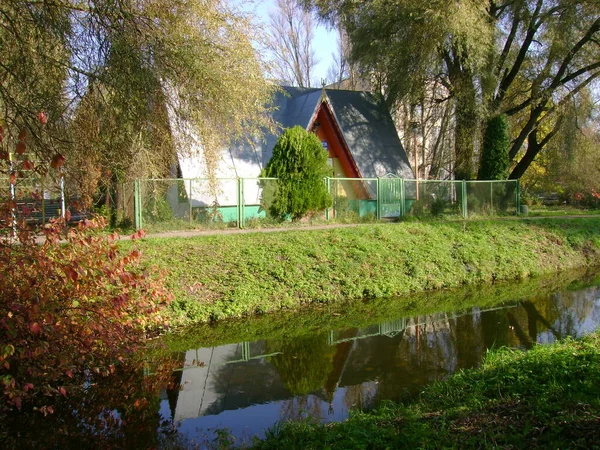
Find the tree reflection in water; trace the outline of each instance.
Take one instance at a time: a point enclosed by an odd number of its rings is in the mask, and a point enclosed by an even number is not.
[[[280,354],[269,356],[268,360],[276,370],[282,382],[293,397],[285,401],[281,413],[283,420],[300,420],[309,417],[321,417],[321,399],[308,393],[320,391],[323,387],[333,367],[333,359],[336,349],[328,344],[328,333],[321,333],[311,335],[298,337],[292,340],[280,341],[276,340],[268,341],[266,346],[269,352],[280,352]]]
[[[172,382],[173,369],[180,364],[180,358],[176,356],[163,356],[154,360],[155,373],[148,375],[148,368],[145,362],[138,358],[119,365],[115,373],[109,376],[90,376],[86,379],[73,379],[73,383],[67,396],[53,406],[54,413],[45,416],[31,408],[5,415],[0,423],[0,447],[6,449],[16,448],[57,449],[157,448],[157,430],[163,427],[171,427],[169,423],[162,423],[158,412],[160,390]]]
[[[244,361],[238,350],[244,346],[230,343],[213,349],[222,349],[223,359],[221,365],[208,363],[195,369],[205,374],[207,382],[201,385],[203,392],[212,390],[214,404],[196,409],[198,416],[183,419],[189,426],[180,428],[172,413],[187,393],[183,386],[163,392],[163,405],[159,404],[159,390],[169,383],[168,371],[175,366],[183,367],[182,355],[156,363],[160,372],[151,377],[145,377],[140,362],[120,367],[117,376],[94,379],[88,390],[70,388],[68,397],[56,406],[54,415],[46,417],[30,412],[7,417],[0,425],[0,448],[193,448],[201,442],[212,442],[216,437],[203,428],[204,420],[220,416],[223,421],[252,422],[254,427],[244,431],[251,435],[273,426],[279,420],[299,420],[311,417],[320,420],[342,420],[352,408],[369,409],[383,400],[404,400],[419,392],[427,383],[444,378],[459,369],[477,366],[488,349],[505,345],[526,349],[537,342],[551,342],[569,335],[579,336],[594,329],[600,322],[600,291],[596,286],[584,290],[541,296],[491,310],[472,309],[454,314],[446,312],[401,319],[390,317],[390,323],[314,332],[308,335],[263,340],[244,344],[249,351]],[[163,418],[158,414],[161,408],[172,412]],[[78,380],[73,383],[84,387],[87,380]]]

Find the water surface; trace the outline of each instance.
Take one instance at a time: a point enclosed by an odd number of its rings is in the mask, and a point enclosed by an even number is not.
[[[488,349],[503,346],[527,349],[538,343],[545,344],[569,336],[579,337],[597,328],[600,323],[600,288],[580,273],[563,275],[526,282],[473,287],[458,291],[425,293],[403,298],[374,300],[313,308],[304,312],[255,317],[208,326],[194,326],[184,333],[167,335],[143,357],[144,372],[138,364],[123,364],[112,377],[96,377],[82,386],[69,386],[68,395],[54,402],[54,414],[45,417],[31,410],[2,416],[0,423],[0,448],[146,449],[151,448],[180,449],[218,447],[218,438],[234,439],[236,444],[247,443],[281,421],[311,419],[324,422],[344,420],[354,410],[367,410],[386,400],[405,400],[415,396],[429,383],[444,379],[458,370],[478,366]],[[176,367],[174,384],[165,389],[171,367]]]
[[[383,400],[401,400],[413,396],[429,383],[443,379],[457,370],[478,366],[488,349],[503,346],[527,349],[537,343],[544,344],[570,336],[579,337],[597,328],[600,323],[600,292],[598,287],[593,286],[518,299],[514,302],[494,307],[475,307],[452,313],[434,313],[409,317],[394,317],[365,326],[331,329],[313,329],[306,333],[289,338],[279,337],[194,348],[180,354],[181,370],[176,372],[177,386],[161,393],[160,414],[163,420],[171,424],[178,440],[188,444],[210,442],[216,438],[215,429],[227,428],[237,443],[247,442],[254,436],[264,436],[264,432],[279,421],[311,418],[324,422],[345,420],[353,409],[370,409]]]

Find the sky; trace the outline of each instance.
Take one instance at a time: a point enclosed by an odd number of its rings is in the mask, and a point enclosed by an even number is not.
[[[319,64],[317,66],[314,73],[314,79],[317,80],[316,87],[320,87],[321,83],[320,79],[325,79],[329,68],[333,59],[332,54],[335,52],[337,36],[335,31],[328,31],[325,26],[317,23],[314,40],[314,47]],[[276,9],[274,0],[255,0],[253,8],[258,19],[268,27],[269,21],[269,12]],[[249,2],[244,2],[246,8]]]

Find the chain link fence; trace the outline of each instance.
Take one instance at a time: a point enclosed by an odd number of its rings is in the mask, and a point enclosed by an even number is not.
[[[43,225],[53,218],[66,217],[72,221],[79,220],[87,214],[81,211],[77,197],[68,195],[65,189],[64,178],[60,172],[51,171],[44,176],[33,173],[26,173],[19,176],[0,178],[0,202],[10,204],[10,213],[9,221],[21,221],[36,225]]]
[[[517,215],[520,205],[519,180],[499,181],[409,180],[395,177],[380,178],[327,178],[323,180],[332,198],[332,207],[316,213],[313,219],[351,223],[382,219],[395,219],[406,216],[426,217],[455,216],[459,218],[473,218],[485,216]],[[278,190],[278,180],[273,178],[238,178],[234,179],[218,179],[213,183],[206,179],[147,179],[123,184],[119,204],[121,216],[131,218],[136,228],[146,228],[154,231],[203,228],[256,227],[276,223],[269,216],[266,205]]]
[[[486,216],[516,215],[520,209],[520,200],[519,183],[515,180],[509,180],[507,181],[472,181],[466,183],[466,203],[468,207],[468,213],[469,217]]]
[[[409,208],[412,215],[419,217],[454,215],[464,218],[490,217],[495,216],[516,215],[520,207],[520,193],[518,180],[487,181],[421,180],[405,180],[405,197],[411,204]]]

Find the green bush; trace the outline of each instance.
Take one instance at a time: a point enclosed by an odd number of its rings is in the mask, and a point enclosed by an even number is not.
[[[143,218],[144,222],[151,223],[156,223],[168,221],[173,219],[173,212],[167,200],[163,198],[157,197],[153,197],[146,203],[143,212]]]
[[[478,176],[479,180],[501,180],[508,178],[509,160],[509,154],[508,154],[510,142],[508,131],[507,117],[501,114],[490,119],[487,124],[484,135],[481,164]]]
[[[316,136],[299,126],[290,129],[286,129],[274,148],[272,157],[261,174],[262,177],[272,177],[278,179],[277,183],[264,183],[261,204],[271,217],[282,221],[290,218],[295,221],[300,219],[310,213],[330,207],[332,201],[323,180],[330,172],[327,153]]]
[[[431,213],[434,217],[438,217],[443,215],[446,211],[448,209],[452,206],[451,202],[445,198],[436,197],[432,200],[430,205]]]
[[[418,199],[420,200],[415,200],[412,204],[410,208],[410,215],[417,218],[424,218],[428,215],[429,209],[429,203],[428,199]]]
[[[467,210],[469,213],[474,212],[481,212],[484,208],[484,202],[483,204],[479,197],[474,194],[470,194],[468,195],[467,196]]]
[[[335,212],[335,219],[339,222],[355,223],[360,220],[360,216],[357,203],[353,204],[346,196],[336,196],[333,202],[333,208]]]

